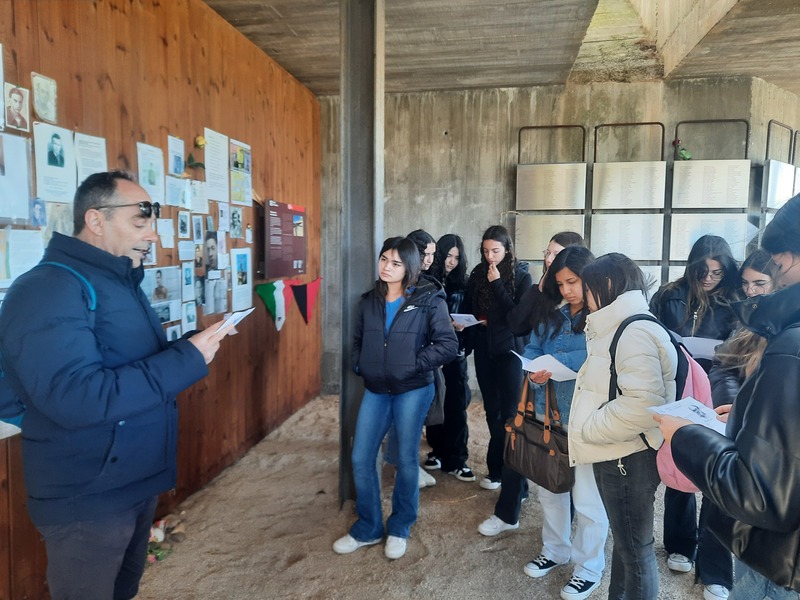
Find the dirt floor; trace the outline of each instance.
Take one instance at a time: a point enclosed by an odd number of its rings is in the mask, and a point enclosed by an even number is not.
[[[147,568],[138,598],[144,600],[362,599],[367,600],[400,599],[448,600],[499,598],[555,599],[571,575],[570,566],[560,567],[541,580],[528,578],[521,569],[541,548],[541,507],[534,497],[523,505],[519,529],[489,539],[476,532],[479,523],[492,514],[497,492],[482,490],[477,483],[464,483],[440,471],[433,472],[438,485],[421,490],[419,517],[409,539],[407,555],[393,562],[384,557],[382,544],[342,556],[332,553],[332,543],[347,532],[354,519],[354,503],[348,500],[340,510],[338,496],[338,396],[326,396],[314,400],[256,446],[244,458],[180,506],[180,516],[186,526],[186,540],[174,546],[169,557]],[[694,583],[694,573],[675,575],[668,571],[660,532],[662,491],[658,491],[656,549],[659,562],[662,600],[703,599],[703,587]],[[481,403],[473,401],[469,409],[471,466],[479,477],[484,473],[484,459],[488,436]],[[607,597],[612,539],[610,535],[606,550],[608,566],[601,587],[590,597],[600,599]],[[389,468],[384,469],[384,513],[388,516],[392,476]],[[428,449],[423,441],[421,455]]]

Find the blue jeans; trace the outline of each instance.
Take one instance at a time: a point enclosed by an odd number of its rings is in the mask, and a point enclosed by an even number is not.
[[[736,558],[735,563],[735,581],[728,600],[800,600],[800,595],[796,592],[783,588],[752,569]]]
[[[620,459],[593,464],[594,473],[600,495],[607,513],[614,542],[608,600],[657,600],[659,587],[657,566],[654,549],[654,510],[655,492],[660,482],[656,464],[656,450],[644,450]]]
[[[432,383],[427,386],[399,394],[377,394],[366,390],[358,413],[352,456],[353,472],[357,496],[356,503],[357,520],[351,528],[350,535],[358,541],[369,541],[382,538],[384,534],[379,475],[376,466],[377,455],[383,438],[392,426],[396,435],[397,447],[395,484],[392,499],[392,513],[386,523],[386,532],[392,536],[408,538],[410,530],[417,517],[419,490],[418,484],[419,474],[419,447],[423,424],[433,398],[434,387]]]
[[[37,527],[45,540],[47,556],[47,578],[52,600],[128,600],[135,597],[144,568],[150,531],[157,503],[156,497],[141,502],[123,513],[100,517],[95,520]]]

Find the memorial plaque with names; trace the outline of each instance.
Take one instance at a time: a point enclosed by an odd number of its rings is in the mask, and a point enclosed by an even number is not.
[[[584,209],[585,205],[587,164],[583,163],[561,163],[559,164],[533,164],[517,166],[517,210],[551,210]]]
[[[735,160],[700,160],[676,161],[674,165],[672,203],[672,208],[744,208],[748,207],[750,171],[751,164],[749,159],[737,159]]]
[[[764,179],[766,184],[763,189],[763,195],[764,205],[768,208],[779,208],[795,194],[795,185],[796,167],[792,165],[775,160],[769,159],[765,168],[765,175]]]
[[[663,208],[666,188],[666,161],[649,161],[647,162],[627,162],[595,163],[593,171],[593,184],[592,205],[594,209]]]
[[[584,215],[518,215],[516,219],[515,238],[515,253],[517,258],[525,260],[542,260],[542,255],[552,236],[561,231],[573,231],[583,235],[584,223]]]
[[[634,260],[660,260],[662,256],[663,240],[663,214],[593,214],[591,228],[591,248],[593,253],[598,256],[611,252],[618,252],[626,255]]]
[[[670,242],[670,260],[686,260],[693,244],[703,235],[709,234],[723,237],[728,243],[736,260],[740,261],[744,260],[747,244],[751,238],[757,234],[757,228],[749,223],[745,214],[722,214],[718,213],[680,214],[673,213]]]

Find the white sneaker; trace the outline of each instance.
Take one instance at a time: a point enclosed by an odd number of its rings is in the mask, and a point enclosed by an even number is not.
[[[484,489],[491,490],[495,490],[501,487],[501,481],[492,479],[487,476],[482,479],[479,483],[480,487]]]
[[[691,571],[693,567],[693,561],[681,554],[677,553],[673,553],[669,555],[667,563],[670,570],[675,572],[684,573]]]
[[[717,584],[712,584],[704,587],[704,592],[703,594],[704,600],[724,600],[728,598],[729,594],[729,590],[725,587],[721,585]]]
[[[401,558],[405,554],[407,546],[407,539],[391,535],[387,537],[385,545],[385,557],[393,560]]]
[[[493,515],[479,525],[478,530],[482,535],[490,537],[501,533],[508,530],[514,530],[519,527],[519,523],[509,524],[505,522],[501,519],[494,515]]]
[[[333,545],[333,550],[338,554],[349,554],[362,547],[376,544],[380,541],[380,538],[374,540],[362,542],[355,539],[349,533],[336,541]]]
[[[421,467],[419,467],[419,475],[418,484],[420,489],[436,485],[436,479]]]

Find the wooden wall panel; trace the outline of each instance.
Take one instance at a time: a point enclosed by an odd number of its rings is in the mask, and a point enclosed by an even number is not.
[[[62,0],[58,2],[0,1],[0,31],[6,80],[30,89],[32,70],[56,79],[58,86],[58,124],[69,129],[106,138],[109,166],[137,171],[136,141],[167,149],[167,134],[184,138],[188,155],[195,137],[207,127],[251,145],[253,188],[260,197],[307,207],[307,274],[299,279],[308,283],[320,275],[320,201],[321,153],[319,104],[315,97],[199,0]],[[225,341],[206,378],[180,395],[179,475],[177,489],[161,498],[164,512],[208,482],[320,391],[321,320],[317,310],[307,326],[294,304],[287,306],[287,322],[279,333],[260,299],[254,293],[255,312],[241,325],[239,334]],[[8,513],[1,488],[0,495],[0,547],[21,515]],[[0,600],[8,596],[8,564],[15,564],[19,556],[0,561]],[[178,264],[177,251],[158,248],[158,266]],[[256,209],[247,208],[243,225],[255,228]],[[217,320],[220,315],[199,316],[203,327]],[[229,240],[228,247],[246,247],[244,240]],[[250,246],[254,262],[258,253],[255,244]],[[175,209],[169,208],[166,215],[176,217]],[[34,547],[32,565],[39,559]]]

